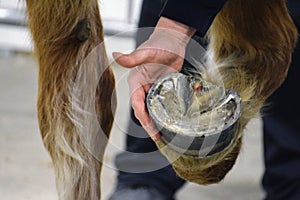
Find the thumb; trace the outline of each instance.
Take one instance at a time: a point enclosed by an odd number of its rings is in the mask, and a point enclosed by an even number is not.
[[[117,63],[124,67],[128,68],[132,68],[145,63],[149,60],[149,54],[150,52],[146,50],[137,50],[129,54],[123,54],[118,52],[114,52],[112,53],[113,57]]]

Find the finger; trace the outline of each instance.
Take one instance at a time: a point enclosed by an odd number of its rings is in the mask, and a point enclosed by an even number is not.
[[[143,88],[141,87],[134,91],[134,92],[131,97],[131,103],[134,110],[134,113],[136,117],[140,122],[143,127],[152,139],[152,140],[156,141],[161,138],[160,137],[159,131],[156,129],[149,115],[148,114],[145,103],[145,92]]]
[[[131,97],[130,96],[131,102],[131,104],[134,110],[136,118],[142,123],[140,124],[148,124],[152,121],[151,120],[147,113],[145,103],[145,92],[143,88],[141,87],[138,88],[134,90],[136,91],[133,91]]]
[[[136,117],[140,122],[142,126],[149,135],[153,141],[155,141],[159,140],[161,136],[159,132],[153,123],[152,120],[147,112],[147,110],[145,108],[145,103],[143,109],[141,104],[140,107],[141,108],[136,108],[134,111]]]
[[[129,54],[123,54],[118,52],[114,52],[112,53],[113,57],[117,63],[124,67],[129,68],[135,67],[139,65],[143,64],[149,61],[151,50],[137,50]]]
[[[160,140],[161,136],[161,135],[153,123],[149,124],[147,126],[143,126],[143,127],[149,135],[153,141],[157,141]]]

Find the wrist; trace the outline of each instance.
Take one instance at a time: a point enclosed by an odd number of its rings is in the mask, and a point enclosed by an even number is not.
[[[194,34],[196,31],[197,30],[184,24],[168,18],[164,17],[160,17],[160,18],[156,26],[156,29],[169,29],[175,32],[177,32],[183,35],[187,36],[187,38],[191,38]]]
[[[170,19],[163,17],[161,17],[149,39],[141,45],[140,44],[139,49],[143,49],[150,48],[158,50],[166,51],[181,57],[184,58],[185,54],[185,49],[187,44],[196,31],[195,29],[186,25]]]

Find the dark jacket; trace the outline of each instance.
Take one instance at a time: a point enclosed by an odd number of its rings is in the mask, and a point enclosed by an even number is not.
[[[200,36],[204,36],[214,19],[217,14],[221,9],[227,0],[168,0],[164,6],[163,11],[162,9],[161,16],[169,18],[187,25],[196,29],[200,35]]]

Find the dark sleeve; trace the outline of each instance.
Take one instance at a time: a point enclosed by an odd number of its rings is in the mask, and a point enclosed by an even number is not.
[[[227,0],[168,0],[165,4],[160,15],[179,22],[180,22],[196,29],[200,35],[200,36],[204,36],[209,28],[214,19],[217,14],[221,9]]]
[[[289,12],[294,21],[294,22],[298,29],[299,32],[300,30],[299,31],[300,23],[300,1],[298,0],[287,0],[287,6],[289,10]]]

